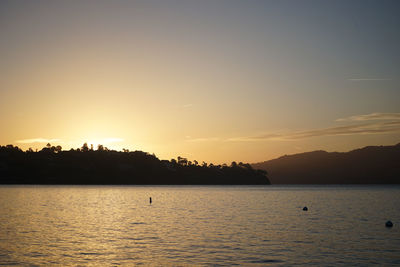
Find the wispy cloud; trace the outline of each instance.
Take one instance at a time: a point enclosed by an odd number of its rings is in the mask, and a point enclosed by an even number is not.
[[[185,108],[188,108],[193,106],[193,104],[189,103],[187,104],[185,104],[181,107]]]
[[[355,82],[370,81],[389,81],[393,79],[387,78],[352,78],[350,79],[346,79],[349,81]]]
[[[346,122],[348,125],[335,126],[324,128],[299,131],[295,131],[275,133],[267,133],[258,135],[226,138],[226,139],[214,137],[196,138],[187,137],[186,142],[206,142],[213,141],[236,142],[243,142],[276,141],[292,141],[316,137],[331,136],[358,135],[387,134],[400,132],[400,113],[369,113],[371,114],[356,115],[344,118],[337,119],[336,122]]]
[[[59,142],[62,140],[58,139],[54,139],[38,138],[34,138],[30,139],[25,139],[14,141],[17,143],[25,144],[40,143],[46,143]]]
[[[291,141],[315,137],[329,136],[352,135],[380,134],[400,132],[400,121],[389,121],[391,122],[368,123],[352,125],[331,127],[327,128],[309,130],[305,131],[292,132],[276,134],[270,134],[270,133],[262,135],[246,137],[231,138],[226,141],[264,141],[268,140],[281,141]]]
[[[379,120],[400,120],[400,113],[370,113],[372,114],[357,115],[344,118],[340,118],[335,121],[341,122],[344,121],[360,121]]]
[[[61,139],[55,139],[37,138],[34,138],[30,139],[24,139],[15,141],[15,143],[25,144],[42,143],[68,143],[72,144],[77,142],[74,141],[65,141],[67,140],[62,141]],[[93,140],[86,141],[90,143],[102,144],[106,144],[123,142],[125,140],[121,138],[112,137],[108,137],[110,138],[105,138]]]
[[[364,134],[379,134],[400,131],[400,121],[398,122],[391,122],[369,123],[352,125],[332,127],[322,129],[318,129],[300,132],[295,133],[282,136],[284,139],[293,140],[308,138],[312,137],[327,136],[347,135]]]
[[[271,133],[267,133],[262,135],[250,136],[234,137],[226,139],[225,141],[234,142],[244,142],[253,141],[272,140],[279,140],[282,138],[283,134]]]
[[[220,141],[221,139],[216,137],[212,137],[198,138],[193,138],[187,137],[186,142],[203,142],[216,141]]]

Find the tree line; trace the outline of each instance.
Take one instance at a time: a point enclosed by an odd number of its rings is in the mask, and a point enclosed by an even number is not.
[[[111,150],[102,145],[98,145],[96,149],[86,143],[81,147],[76,149],[62,150],[62,146],[54,146],[48,144],[40,150],[29,149],[25,151],[14,145],[0,146],[0,184],[128,184],[154,184],[223,185],[270,184],[266,171],[253,169],[249,163],[233,162],[229,165],[225,164],[219,165],[209,164],[205,162],[200,163],[195,160],[191,161],[184,157],[168,160],[160,160],[153,154],[141,151],[130,151],[126,148],[121,151]]]

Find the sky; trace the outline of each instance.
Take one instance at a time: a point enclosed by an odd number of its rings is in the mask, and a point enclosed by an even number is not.
[[[100,143],[112,149],[140,150],[153,153],[161,159],[169,159],[181,156],[193,160],[217,163],[244,162],[259,162],[284,155],[316,150],[345,151],[369,145],[392,145],[400,142],[400,2],[383,0],[343,1],[237,1],[233,0],[171,1],[22,1],[0,1],[0,145],[13,144],[25,149],[43,147],[49,142],[67,149],[81,147],[84,142],[96,146]]]

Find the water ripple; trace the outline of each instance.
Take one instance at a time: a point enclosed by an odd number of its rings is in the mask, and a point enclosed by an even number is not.
[[[367,187],[361,189],[320,187],[310,190],[305,187],[296,188],[256,187],[108,187],[58,187],[0,186],[0,265],[44,266],[49,265],[86,266],[91,265],[198,266],[226,266],[305,265],[326,266],[349,265],[353,266],[374,264],[384,266],[400,264],[400,227],[400,211],[400,189]],[[396,224],[389,230],[383,225],[388,218]],[[305,204],[310,208],[307,214],[300,210]],[[155,200],[150,207],[147,202],[150,195]]]

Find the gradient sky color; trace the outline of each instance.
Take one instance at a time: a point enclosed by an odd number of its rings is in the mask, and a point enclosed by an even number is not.
[[[235,161],[258,162],[283,155],[315,150],[344,151],[368,145],[388,145],[400,142],[400,1],[369,1],[175,1],[0,1],[0,145],[13,144],[24,148],[42,148],[48,141],[65,149],[80,147],[85,142],[104,145],[116,149],[145,150],[164,160],[181,156],[202,161],[219,163]]]

